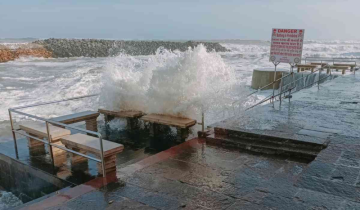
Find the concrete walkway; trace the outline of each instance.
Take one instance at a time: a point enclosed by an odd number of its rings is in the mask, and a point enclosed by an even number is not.
[[[256,107],[235,117],[213,125],[215,127],[248,132],[282,137],[286,138],[297,139],[301,141],[322,142],[329,137],[337,135],[342,135],[352,137],[360,137],[360,123],[359,119],[360,115],[360,74],[355,75],[348,75],[337,78],[320,85],[320,91],[316,85],[311,88],[302,90],[294,94],[290,103],[286,100],[284,100],[281,107],[277,101],[274,106],[269,104]]]
[[[321,151],[314,161],[307,163],[296,162],[288,159],[251,154],[246,152],[209,145],[202,139],[194,139],[118,170],[116,176],[117,181],[67,198],[61,193],[57,196],[62,198],[61,202],[44,205],[45,200],[41,204],[49,209],[60,209],[64,210],[81,209],[231,209],[360,209],[360,139],[359,105],[355,102],[360,102],[360,80],[359,76],[347,75],[322,85],[319,92],[315,87],[296,94],[290,104],[286,101],[281,108],[270,105],[263,106],[236,118],[217,124],[226,128],[241,129],[273,135],[281,134],[309,140],[325,140],[329,141],[328,147]],[[41,209],[34,206],[27,209]]]

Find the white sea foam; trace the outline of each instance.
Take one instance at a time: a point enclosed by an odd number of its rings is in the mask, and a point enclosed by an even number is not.
[[[14,195],[13,194],[9,192],[3,191],[0,190],[0,210],[3,210],[13,208],[22,204],[22,201]]]
[[[122,55],[112,59],[106,67],[106,72],[103,77],[103,86],[100,99],[105,107],[115,110],[139,110],[148,113],[158,113],[195,118],[199,117],[202,111],[206,112],[215,107],[221,107],[233,101],[233,90],[241,85],[237,79],[234,69],[225,63],[221,56],[215,52],[208,52],[202,44],[193,49],[189,49],[185,52],[174,51],[174,52],[162,49],[157,50],[156,55],[141,59],[132,56]],[[246,89],[236,93],[239,95],[248,93]]]

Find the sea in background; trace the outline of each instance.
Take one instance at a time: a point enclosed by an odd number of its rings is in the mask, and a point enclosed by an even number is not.
[[[184,52],[171,52],[161,49],[156,55],[142,56],[130,56],[122,54],[114,57],[98,58],[77,57],[73,58],[46,58],[24,57],[5,63],[0,63],[0,142],[12,141],[8,112],[8,108],[13,107],[97,93],[103,94],[99,97],[32,108],[24,110],[29,113],[47,118],[88,110],[96,110],[99,105],[113,107],[123,103],[126,99],[138,105],[143,103],[150,97],[145,95],[149,92],[154,102],[147,104],[151,111],[161,109],[169,111],[166,106],[162,107],[168,99],[172,103],[166,104],[173,107],[175,103],[182,105],[176,107],[175,112],[188,111],[188,107],[196,107],[197,103],[216,105],[205,108],[206,123],[210,124],[227,117],[218,113],[230,106],[236,101],[240,101],[240,109],[253,104],[267,96],[271,91],[262,91],[249,98],[243,97],[252,91],[251,86],[252,72],[254,68],[273,67],[269,60],[270,42],[255,40],[214,40],[231,51],[227,52],[206,52],[203,46]],[[303,57],[351,57],[360,56],[360,41],[316,40],[307,40],[304,44]],[[23,39],[0,39],[1,44],[13,49],[19,46],[37,40],[32,38]],[[17,198],[11,194],[0,190],[0,210],[10,207]],[[26,117],[14,116],[16,121],[30,120]],[[187,94],[189,97],[180,102],[176,99]],[[290,65],[282,64],[278,68],[290,69]],[[174,75],[177,79],[170,82],[165,82]],[[128,95],[119,101],[116,97],[121,95]],[[199,119],[199,112],[197,112],[194,118]],[[132,94],[139,95],[133,99]],[[128,104],[129,108],[134,104]]]
[[[179,74],[179,81],[193,77],[193,86],[176,86],[178,93],[169,92],[159,96],[159,91],[154,93],[152,97],[165,97],[178,94],[182,87],[190,95],[195,95],[184,103],[188,107],[190,102],[196,104],[200,95],[206,95],[207,102],[215,103],[221,100],[214,109],[204,111],[210,113],[232,103],[234,101],[240,100],[242,104],[250,105],[264,98],[269,92],[261,92],[254,97],[243,100],[243,96],[252,91],[251,86],[252,72],[254,68],[273,67],[273,65],[269,60],[270,42],[257,40],[212,40],[218,42],[231,51],[218,53],[214,52],[206,53],[201,47],[187,52],[160,52],[155,55],[143,56],[134,56],[120,55],[115,57],[97,58],[78,57],[74,58],[48,58],[23,57],[16,60],[0,64],[0,141],[8,141],[12,140],[9,124],[8,108],[96,93],[113,93],[104,98],[91,98],[82,100],[26,109],[26,112],[43,117],[53,117],[85,110],[94,109],[103,104],[105,99],[115,101],[116,94],[139,87],[137,91],[160,89],[167,90],[173,85],[162,81],[167,78],[159,75],[157,79],[157,85],[145,88],[144,80],[149,80],[144,73],[150,69],[152,73],[165,68],[173,68],[165,74]],[[360,41],[334,41],[309,40],[304,42],[303,58],[312,56],[323,57],[347,57],[360,55]],[[33,38],[23,39],[0,39],[0,43],[14,49],[21,44],[32,42]],[[218,95],[211,93],[220,89],[231,88],[224,84],[232,83],[232,92],[226,92],[227,97],[220,100]],[[213,123],[221,119],[220,115],[208,114],[206,118],[207,125]],[[289,65],[281,64],[278,68],[290,69]],[[116,92],[113,87],[118,83],[121,88]],[[16,120],[23,120],[27,118],[14,116]],[[104,86],[109,86],[110,82],[113,86],[104,90]],[[196,80],[205,80],[196,85]],[[229,83],[229,75],[233,80]],[[201,90],[193,93],[196,88]],[[181,74],[187,74],[186,78]],[[192,82],[186,81],[185,84]]]

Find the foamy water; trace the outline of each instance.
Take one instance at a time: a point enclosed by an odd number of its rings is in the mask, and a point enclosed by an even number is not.
[[[23,204],[21,200],[11,193],[10,192],[2,191],[0,189],[0,210],[10,209],[20,205]]]
[[[263,98],[264,94],[259,94],[253,98],[244,100],[244,95],[250,91],[252,69],[260,67],[273,67],[268,58],[270,47],[269,41],[222,40],[221,44],[232,51],[223,53],[207,52],[203,46],[184,52],[172,52],[165,50],[158,50],[157,55],[145,56],[133,56],[121,55],[109,58],[87,58],[83,57],[65,59],[23,58],[5,63],[0,63],[0,141],[6,141],[11,140],[7,108],[12,107],[102,92],[101,97],[26,109],[26,112],[43,117],[52,117],[91,109],[96,110],[100,105],[113,109],[132,109],[186,116],[199,119],[201,111],[205,111],[206,124],[210,124],[227,117],[219,113],[225,109],[231,109],[233,101],[243,99],[237,106],[238,110]],[[303,56],[325,56],[329,57],[350,56],[356,56],[360,54],[360,41],[314,41],[305,41]],[[14,116],[17,121],[29,119],[25,117]],[[278,68],[289,68],[289,65],[281,64]]]

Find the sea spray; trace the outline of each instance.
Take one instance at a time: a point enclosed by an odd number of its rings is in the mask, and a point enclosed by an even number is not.
[[[215,52],[208,52],[203,45],[198,45],[196,48],[189,48],[186,52],[164,50],[166,49],[159,48],[155,55],[146,57],[134,57],[122,54],[112,59],[106,67],[106,71],[103,76],[103,85],[100,100],[106,108],[113,110],[138,110],[148,113],[155,113],[194,118],[199,120],[201,116],[201,112],[208,112],[231,105],[235,99],[233,95],[235,89],[239,90],[239,80],[236,79],[234,69],[225,63],[219,54]],[[241,92],[237,92],[236,96],[243,95],[247,92],[245,88]]]

